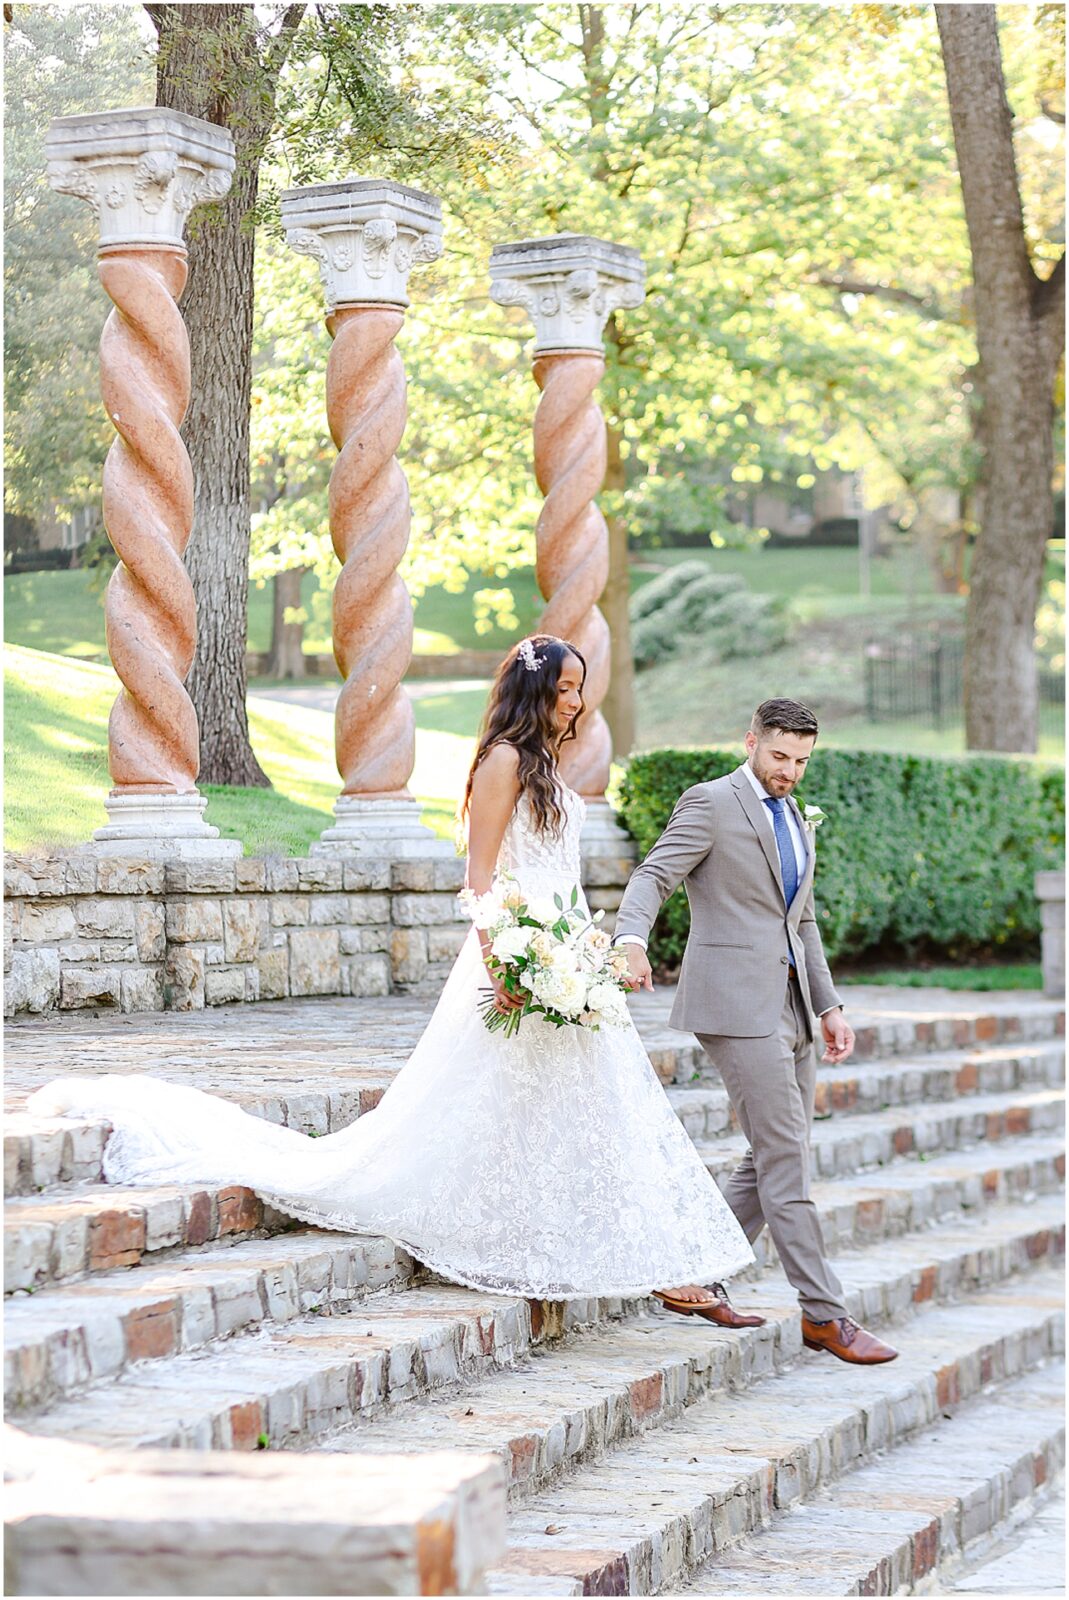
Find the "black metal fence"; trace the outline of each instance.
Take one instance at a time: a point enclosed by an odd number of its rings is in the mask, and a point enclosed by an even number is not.
[[[897,641],[872,642],[865,648],[864,665],[866,716],[870,722],[911,721],[938,729],[961,721],[964,713],[963,694],[964,639],[958,635],[914,634]],[[1039,670],[1040,731],[1056,735],[1063,729],[1065,710],[1065,674]]]

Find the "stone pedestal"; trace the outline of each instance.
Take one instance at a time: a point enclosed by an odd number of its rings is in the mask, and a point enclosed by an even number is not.
[[[196,645],[194,592],[181,558],[192,529],[194,484],[180,430],[191,393],[188,338],[177,304],[187,277],[184,225],[193,206],[226,195],[235,164],[232,134],[206,121],[156,107],[58,118],[45,141],[51,187],[93,204],[100,229],[99,276],[114,306],[100,340],[103,401],[116,434],[103,473],[103,520],[120,561],[105,596],[108,652],[123,686],[109,719],[109,767],[115,784],[106,802],[110,822],[93,835],[100,852],[146,857],[240,855],[240,843],[222,840],[202,819],[206,803],[194,784],[200,761],[197,719],[185,683]]]
[[[1042,963],[1044,993],[1051,998],[1064,997],[1066,990],[1066,952],[1065,871],[1042,871],[1035,874],[1035,892],[1040,903],[1041,915]]]
[[[313,850],[405,857],[451,850],[420,823],[418,805],[407,789],[415,758],[414,718],[402,681],[412,656],[412,604],[398,569],[409,541],[410,515],[407,482],[396,457],[406,421],[406,375],[393,341],[402,326],[409,272],[414,263],[435,261],[441,251],[441,206],[435,198],[391,181],[354,179],[288,191],[282,198],[282,216],[291,248],[313,257],[320,266],[333,345],[327,368],[327,412],[332,435],[339,452],[330,482],[329,509],[332,542],[342,566],[333,596],[333,649],[343,681],[336,708],[336,753],[344,788],[335,808],[336,821]]]
[[[534,376],[541,393],[534,424],[535,473],[546,500],[536,528],[536,573],[546,605],[538,630],[570,640],[582,653],[588,669],[583,693],[587,708],[576,740],[563,747],[561,774],[589,803],[604,800],[612,753],[610,733],[600,710],[610,681],[611,653],[608,625],[597,605],[610,573],[608,531],[595,501],[604,480],[606,461],[605,424],[593,396],[604,371],[602,334],[610,312],[642,303],[645,271],[639,252],[601,239],[567,234],[494,247],[491,259],[492,297],[502,306],[522,306],[535,325]]]

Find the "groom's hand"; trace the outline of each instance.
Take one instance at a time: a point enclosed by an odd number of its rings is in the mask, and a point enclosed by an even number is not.
[[[822,1032],[826,1047],[822,1060],[832,1064],[838,1064],[848,1059],[854,1049],[855,1037],[854,1032],[845,1018],[841,1007],[837,1007],[823,1014],[820,1019]]]
[[[641,945],[630,942],[623,946],[627,957],[629,986],[632,992],[644,987],[649,990],[653,990],[652,969],[646,952]]]

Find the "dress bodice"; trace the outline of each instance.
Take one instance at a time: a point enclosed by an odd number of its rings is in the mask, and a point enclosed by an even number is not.
[[[560,834],[538,832],[527,795],[521,796],[506,829],[498,855],[497,872],[510,872],[525,889],[536,891],[579,885],[581,873],[580,836],[586,809],[583,799],[572,790],[561,784],[558,791],[564,814],[564,823]]]

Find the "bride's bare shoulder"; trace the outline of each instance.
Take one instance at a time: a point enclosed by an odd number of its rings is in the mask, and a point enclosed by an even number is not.
[[[510,789],[514,792],[518,784],[519,753],[515,746],[502,742],[491,745],[481,759],[474,775],[473,786],[486,790],[501,790]]]

